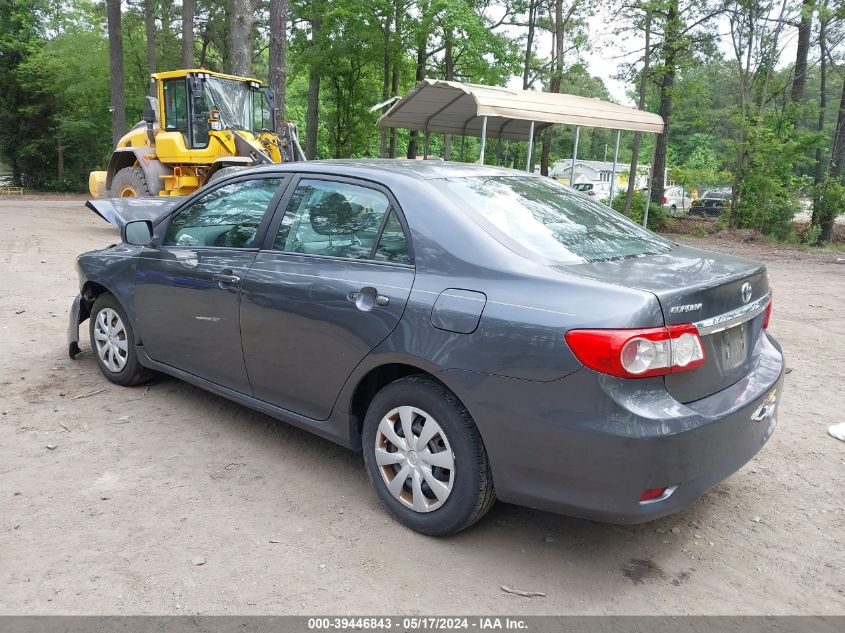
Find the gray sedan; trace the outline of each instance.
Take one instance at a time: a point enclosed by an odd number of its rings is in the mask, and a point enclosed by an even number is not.
[[[126,386],[141,384],[156,372],[172,375],[361,452],[373,485],[386,509],[402,523],[425,534],[448,535],[476,523],[497,500],[611,522],[634,523],[681,510],[751,459],[774,433],[784,371],[782,351],[767,330],[772,301],[765,268],[759,263],[681,246],[637,226],[617,213],[549,179],[493,167],[417,161],[336,161],[301,163],[246,170],[176,200],[91,201],[92,208],[121,226],[122,243],[78,257],[80,291],[70,315],[69,350],[77,356],[79,324],[88,318],[92,353],[107,380]]]

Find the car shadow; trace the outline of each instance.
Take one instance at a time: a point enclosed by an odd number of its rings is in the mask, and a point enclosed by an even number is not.
[[[590,551],[606,551],[610,548],[622,547],[625,552],[629,545],[647,535],[658,544],[669,539],[677,540],[678,530],[687,531],[708,523],[715,507],[728,484],[722,483],[688,508],[667,517],[637,525],[621,525],[602,523],[504,503],[498,501],[488,515],[472,528],[447,538],[437,540],[465,545],[477,544],[481,547],[505,543],[565,544],[568,550],[573,547],[584,553],[584,562],[589,562]],[[203,419],[211,432],[227,434],[230,442],[256,440],[284,459],[295,457],[314,462],[310,477],[326,479],[317,483],[322,491],[335,489],[328,483],[339,478],[355,486],[356,499],[345,497],[344,503],[358,506],[361,511],[372,510],[375,496],[365,470],[361,453],[350,450],[308,432],[172,377],[158,374],[150,385],[154,391],[162,388],[179,392],[182,397],[206,408],[216,409],[220,415]],[[639,563],[642,573],[648,574],[649,564]],[[320,465],[330,463],[332,468],[321,473]],[[639,576],[641,571],[633,570],[631,576]],[[322,499],[331,505],[332,499]]]

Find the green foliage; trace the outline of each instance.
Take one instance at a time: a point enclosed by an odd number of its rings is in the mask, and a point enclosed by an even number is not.
[[[804,235],[804,242],[808,245],[813,245],[817,244],[821,235],[822,231],[821,226],[817,224],[812,224],[814,225],[810,225]]]
[[[763,44],[745,85],[739,63],[713,46],[714,22],[705,18],[718,7],[703,0],[680,4],[659,0],[637,5],[628,16],[619,14],[620,31],[633,28],[641,34],[643,9],[652,11],[653,54],[646,92],[647,110],[658,111],[660,82],[675,68],[667,155],[670,179],[690,190],[736,185],[738,206],[723,222],[757,229],[781,239],[788,238],[799,190],[814,171],[814,149],[822,145],[822,163],[826,163],[841,90],[836,60],[827,82],[827,104],[822,134],[815,133],[819,87],[818,64],[809,64],[805,104],[787,104],[792,68],[771,68]],[[525,58],[525,33],[511,27],[524,22],[528,4],[523,0],[491,3],[487,0],[371,0],[289,0],[286,117],[298,123],[304,138],[309,75],[320,76],[317,154],[320,158],[380,155],[379,113],[368,109],[383,99],[385,70],[397,69],[399,95],[413,87],[418,71],[425,76],[496,85],[514,84]],[[103,0],[0,0],[0,158],[20,185],[73,191],[85,189],[88,171],[105,166],[112,150],[107,37]],[[546,4],[540,3],[534,47],[529,56],[529,80],[533,87],[548,87],[553,75],[560,79],[562,92],[610,100],[606,84],[580,61],[593,42],[589,18],[596,5],[590,2],[565,4],[564,66],[554,71],[545,42],[553,27]],[[129,126],[140,118],[149,78],[142,2],[123,3],[124,78]],[[195,49],[197,63],[221,72],[231,71],[227,27],[231,8],[225,0],[196,0]],[[157,70],[173,70],[180,66],[180,5],[169,0],[154,0]],[[613,158],[616,131],[583,126],[580,133],[579,158],[599,160]],[[255,77],[267,79],[267,0],[259,1],[252,48]],[[526,142],[491,141],[487,145],[486,162],[525,168]],[[831,181],[818,193],[814,217],[824,229],[845,206],[837,184]],[[572,156],[574,127],[555,125],[550,135],[550,162]],[[452,157],[474,162],[479,156],[479,139],[454,137]],[[668,220],[662,205],[651,205],[649,228],[663,228]],[[644,135],[638,158],[641,165],[650,163],[654,135]],[[621,164],[630,162],[633,133],[623,132],[619,158]],[[636,191],[631,215],[636,221],[642,218],[643,192]],[[431,153],[442,155],[444,136],[431,134]],[[403,154],[410,138],[407,130],[398,131],[398,152]],[[540,162],[542,134],[535,147],[534,162]],[[670,4],[683,14],[669,20]],[[624,187],[612,205],[621,209]],[[734,9],[753,10],[753,3],[741,3]],[[636,79],[637,68],[628,66],[626,75]],[[835,21],[831,27],[838,34],[842,25]],[[499,19],[510,28],[496,28]]]
[[[669,179],[684,186],[687,191],[695,189],[712,188],[728,184],[731,180],[731,173],[721,169],[721,162],[716,153],[710,145],[711,139],[704,134],[695,133],[691,142],[693,146],[683,164],[677,164],[669,168]]]
[[[647,223],[647,228],[656,231],[663,230],[669,227],[669,216],[664,206],[656,203],[652,202],[649,205],[649,213]],[[633,192],[631,208],[628,217],[638,224],[642,225],[645,206],[645,193],[639,189]],[[626,192],[624,188],[616,194],[611,202],[611,207],[615,210],[621,213],[624,207]]]
[[[813,218],[817,220],[819,224],[813,224],[808,229],[804,240],[809,244],[814,245],[820,242],[824,226],[831,227],[837,217],[845,212],[845,187],[839,182],[832,178],[827,178],[820,186],[814,201]]]
[[[819,135],[797,131],[791,121],[779,111],[769,110],[762,119],[754,116],[746,133],[746,142],[739,146],[741,162],[738,172],[737,205],[731,212],[732,226],[755,229],[783,240],[788,236],[795,213],[799,210],[798,191],[802,181],[795,173],[794,166],[804,160],[807,152],[819,142]]]

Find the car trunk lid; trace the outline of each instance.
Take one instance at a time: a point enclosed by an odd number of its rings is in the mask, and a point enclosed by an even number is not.
[[[596,262],[566,266],[568,272],[606,282],[652,292],[658,299],[667,325],[693,322],[698,325],[706,359],[704,365],[694,370],[670,374],[665,377],[667,390],[681,402],[686,403],[700,399],[726,388],[747,374],[751,366],[753,347],[760,335],[769,289],[765,267],[760,263],[683,246],[679,246],[667,253],[620,260]]]

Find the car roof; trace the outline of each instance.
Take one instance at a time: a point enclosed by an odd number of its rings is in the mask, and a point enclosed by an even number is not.
[[[499,167],[438,160],[367,159],[337,159],[333,160],[318,160],[269,165],[254,168],[249,171],[255,174],[264,171],[294,171],[302,173],[316,173],[371,177],[376,177],[387,172],[397,175],[406,176],[422,180],[426,180],[459,177],[526,176],[534,176],[528,172]]]

